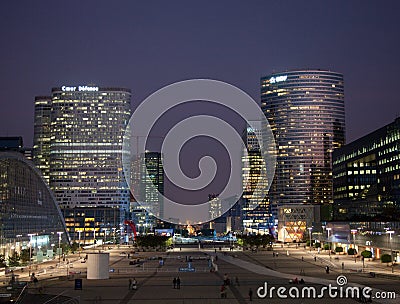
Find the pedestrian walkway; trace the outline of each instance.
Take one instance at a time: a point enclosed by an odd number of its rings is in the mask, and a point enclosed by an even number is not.
[[[233,257],[229,255],[221,255],[218,257],[224,261],[247,270],[258,274],[280,278],[283,278],[289,280],[293,279],[293,274],[284,273],[271,269],[237,258]],[[319,277],[303,276],[302,278],[308,283],[321,284],[326,286],[330,284],[335,285],[337,284],[336,280],[326,279]],[[395,304],[399,303],[400,295],[396,294],[396,299],[376,299],[373,301],[380,303],[391,304]],[[380,289],[373,288],[373,286],[367,286],[355,283],[349,283],[348,286],[363,288],[366,287],[370,287],[374,293],[379,292],[384,292]]]

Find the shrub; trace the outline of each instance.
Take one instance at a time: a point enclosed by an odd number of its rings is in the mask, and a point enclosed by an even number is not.
[[[347,253],[349,254],[347,255],[356,255],[357,254],[357,250],[354,248],[349,248]]]
[[[372,258],[372,252],[368,250],[365,250],[361,252],[361,255],[365,258]]]
[[[320,242],[316,242],[315,244],[314,242],[314,247],[316,248],[320,248],[321,247],[321,243]]]
[[[324,250],[329,250],[330,248],[329,244],[324,244]]]
[[[381,257],[381,262],[384,263],[390,263],[392,260],[391,255],[387,254],[383,254]]]
[[[340,254],[342,251],[343,253],[343,247],[336,247],[335,249],[335,253],[336,252]]]

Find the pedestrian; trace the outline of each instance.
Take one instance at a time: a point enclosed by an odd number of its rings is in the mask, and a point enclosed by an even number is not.
[[[275,252],[273,252],[273,257],[275,257]]]
[[[249,288],[248,294],[249,296],[249,300],[252,301],[253,293],[252,288]]]
[[[316,263],[317,259],[316,256],[314,256],[314,260]]]
[[[133,279],[129,278],[129,285],[128,289],[130,290],[132,287],[132,280]]]
[[[326,273],[327,274],[329,274],[329,266],[327,266],[325,267]]]
[[[239,280],[237,276],[235,278],[235,284],[238,286],[240,286]]]
[[[173,283],[173,288],[176,289],[177,280],[174,276]]]
[[[344,270],[344,262],[342,262],[342,270]]]
[[[181,281],[179,276],[178,276],[176,281],[177,287],[177,289],[180,289]]]
[[[135,278],[133,278],[132,283],[132,289],[135,290],[137,289],[137,282]]]
[[[304,257],[302,256],[301,260],[302,258],[302,261],[304,261]]]
[[[220,290],[220,292],[221,298],[225,298],[226,296],[226,288],[224,284],[222,284]]]

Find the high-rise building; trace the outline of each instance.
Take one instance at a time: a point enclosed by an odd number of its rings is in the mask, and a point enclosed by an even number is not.
[[[158,152],[146,152],[137,159],[134,159],[131,163],[131,191],[133,194],[134,203],[133,201],[131,205],[131,212],[138,231],[142,233],[151,231],[156,227],[162,225],[161,221],[156,218],[163,218],[163,205],[164,183],[164,172],[162,160],[162,154]]]
[[[24,147],[23,142],[23,138],[20,136],[13,136],[11,137],[0,137],[0,151],[13,151],[18,152],[24,155],[26,159],[32,160],[33,156],[32,155],[33,148]]]
[[[33,152],[33,160],[37,168],[41,171],[45,180],[49,185],[50,175],[50,163],[49,165],[50,158],[51,118],[51,110],[52,100],[50,96],[36,96],[35,99],[34,128],[34,135]]]
[[[52,89],[51,100],[45,97],[36,98],[34,139],[35,145],[35,157],[38,164],[43,164],[44,175],[48,169],[50,186],[54,193],[57,201],[64,213],[66,224],[72,239],[78,240],[76,232],[84,232],[82,238],[91,239],[90,233],[98,238],[104,236],[106,229],[118,228],[124,215],[129,209],[129,190],[123,176],[121,154],[123,137],[130,115],[130,105],[131,93],[129,89],[119,88],[102,88],[95,86],[64,86]],[[76,218],[85,218],[90,212],[92,221],[90,232],[86,232],[88,225],[80,223]],[[92,208],[98,208],[100,212],[94,212]],[[110,211],[106,208],[116,209]]]
[[[400,214],[400,118],[397,118],[395,121],[334,151],[333,158],[334,212],[334,220],[357,221],[398,221]]]
[[[268,198],[263,196],[260,188],[257,188],[257,184],[261,184],[262,189],[267,188],[267,181],[263,173],[266,169],[265,161],[262,155],[261,143],[258,142],[258,138],[262,138],[262,133],[261,122],[252,122],[255,127],[247,126],[244,132],[243,138],[247,151],[247,155],[243,152],[242,161],[243,195],[243,204],[242,208],[243,212],[243,228],[248,231],[265,231],[266,228],[269,232],[271,217]],[[251,208],[249,202],[252,197],[255,198],[256,208]]]
[[[278,206],[294,204],[321,204],[333,202],[332,191],[332,167],[331,154],[334,149],[342,146],[345,142],[345,122],[344,89],[343,75],[335,72],[319,70],[299,70],[272,74],[261,78],[261,107],[267,118],[274,134],[277,150],[276,175],[269,191],[270,202]],[[281,225],[293,230],[299,230],[298,223],[282,223]],[[290,235],[290,231],[285,235]]]

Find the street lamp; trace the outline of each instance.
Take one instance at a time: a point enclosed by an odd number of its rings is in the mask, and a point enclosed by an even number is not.
[[[390,251],[391,253],[391,264],[392,274],[394,271],[393,257],[392,242],[392,234],[396,233],[392,230],[389,230],[385,232],[388,234],[389,234]]]
[[[327,232],[327,235],[329,247],[329,257],[331,254],[331,243],[329,237],[330,239],[330,232],[332,228],[328,227],[326,228]]]
[[[59,265],[60,267],[61,257],[60,247],[61,245],[61,237],[63,233],[64,232],[57,232],[57,233],[59,237],[58,248],[59,261]]]
[[[78,233],[79,241],[78,245],[79,253],[79,257],[81,257],[81,232],[83,232],[79,230]]]
[[[284,235],[283,240],[283,247],[285,245],[286,233],[286,226],[283,226],[283,231]]]
[[[30,251],[29,268],[29,275],[30,275],[32,256],[32,240],[33,236],[37,235],[35,234],[31,234],[33,233],[27,235],[30,237],[29,245]]]
[[[353,253],[355,261],[356,264],[356,255],[355,240],[355,234],[357,233],[357,229],[351,229],[351,232],[353,236],[353,249],[354,249]]]
[[[308,227],[307,229],[309,230],[310,242],[310,251],[311,253],[312,239],[312,227]]]

